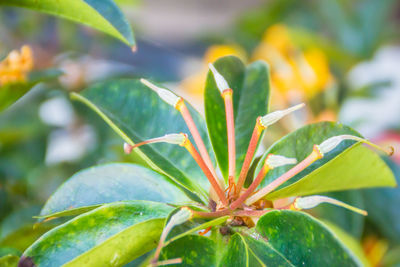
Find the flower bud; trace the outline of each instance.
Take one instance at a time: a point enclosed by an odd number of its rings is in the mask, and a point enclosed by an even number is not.
[[[345,208],[357,213],[361,214],[365,216],[367,215],[367,212],[358,208],[352,206],[340,201],[329,197],[316,195],[315,196],[301,197],[296,198],[293,204],[295,209],[301,210],[304,209],[310,209],[315,207],[323,203],[328,203]]]
[[[295,164],[297,163],[297,159],[295,158],[288,158],[284,156],[278,155],[269,154],[266,159],[265,162],[266,165],[271,169],[282,166],[291,164]]]
[[[226,80],[216,69],[210,62],[209,67],[214,76],[214,78],[216,82],[216,84],[221,93],[222,93],[226,90],[231,88],[230,87]]]
[[[166,89],[161,88],[153,84],[147,80],[145,79],[140,79],[141,83],[142,83],[157,93],[161,99],[170,105],[174,107],[176,107],[177,103],[180,101],[181,97],[176,96],[175,94],[170,91]]]
[[[177,134],[175,133],[173,134],[167,134],[161,137],[152,139],[151,140],[158,140],[155,142],[163,142],[167,143],[180,145],[184,143],[187,137],[187,135],[182,133]]]
[[[393,149],[391,146],[389,151],[365,139],[361,138],[357,136],[349,135],[337,135],[339,136],[335,136],[328,139],[323,142],[318,146],[322,154],[328,153],[329,152],[336,148],[342,141],[347,140],[353,140],[359,142],[365,143],[377,149],[382,151],[390,156],[391,155],[393,154]]]
[[[297,105],[284,110],[280,110],[272,112],[260,118],[260,122],[263,127],[268,127],[268,126],[273,124],[285,116],[305,106],[305,104],[303,103]]]

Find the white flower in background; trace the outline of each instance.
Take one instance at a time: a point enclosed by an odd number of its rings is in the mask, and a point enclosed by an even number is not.
[[[347,99],[342,108],[339,116],[341,121],[345,124],[351,125],[359,131],[363,133],[367,138],[373,138],[386,129],[391,128],[398,128],[400,124],[400,47],[385,47],[380,49],[372,60],[358,64],[350,72],[348,77],[351,88],[358,89],[370,85],[378,83],[387,83],[376,91],[376,96],[372,98],[365,98],[355,97]]]
[[[58,128],[51,132],[48,138],[45,160],[46,164],[56,164],[62,162],[72,162],[78,160],[88,152],[95,147],[96,141],[96,135],[94,129],[88,125],[81,125],[77,123],[77,118],[74,113],[71,103],[63,97],[55,97],[46,101],[40,106],[39,115],[43,122],[47,124]]]

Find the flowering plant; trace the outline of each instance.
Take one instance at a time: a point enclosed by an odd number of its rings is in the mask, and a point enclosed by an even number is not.
[[[277,141],[259,158],[253,157],[263,135],[273,123],[301,108],[303,103],[288,109],[268,113],[269,85],[268,66],[259,60],[246,67],[237,57],[228,56],[220,59],[210,66],[205,89],[205,120],[183,99],[170,91],[145,80],[115,80],[98,84],[72,96],[98,113],[125,142],[125,153],[135,153],[144,160],[145,166],[127,163],[109,163],[81,171],[72,177],[53,194],[43,208],[39,220],[43,223],[54,218],[69,218],[69,220],[46,233],[25,251],[20,261],[20,266],[101,266],[105,265],[118,266],[126,264],[155,266],[173,264],[188,266],[320,266],[324,264],[342,266],[362,265],[363,258],[351,249],[329,226],[304,212],[322,203],[329,203],[366,215],[364,211],[320,194],[324,192],[395,185],[393,174],[375,150],[391,153],[362,138],[355,130],[337,123],[323,122],[305,126]]]

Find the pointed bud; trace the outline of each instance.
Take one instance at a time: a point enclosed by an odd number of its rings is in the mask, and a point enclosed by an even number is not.
[[[167,134],[161,137],[156,138],[148,140],[148,141],[153,140],[156,142],[163,142],[167,143],[180,145],[183,144],[187,137],[187,135],[182,133],[177,134],[175,133],[173,134]]]
[[[278,155],[269,154],[266,159],[265,162],[265,163],[269,168],[270,169],[274,169],[274,168],[282,166],[291,164],[295,164],[297,163],[297,159],[295,158],[288,158],[284,156]]]
[[[169,222],[170,223],[176,225],[182,224],[183,223],[192,218],[193,214],[193,213],[189,208],[185,207],[182,207],[178,212],[173,215],[172,216]]]
[[[329,197],[316,195],[315,196],[301,197],[296,198],[296,199],[293,204],[295,209],[300,209],[298,210],[306,209],[310,209],[315,207],[323,203],[328,203],[345,208],[354,212],[361,214],[365,216],[367,215],[367,212],[358,208],[352,206],[338,200]]]
[[[226,80],[216,69],[210,62],[209,67],[214,76],[214,78],[216,82],[217,86],[221,93],[222,94],[225,90],[230,89],[230,87]]]
[[[140,79],[141,83],[142,83],[157,93],[161,99],[171,106],[176,107],[177,103],[181,100],[181,97],[176,96],[175,94],[168,90],[163,88],[161,88],[153,84],[147,80],[145,79]]]
[[[335,136],[328,139],[323,142],[318,146],[322,154],[328,153],[329,152],[336,148],[342,141],[347,140],[353,140],[359,142],[365,143],[377,149],[382,151],[390,156],[394,153],[392,146],[389,151],[365,139],[361,138],[357,136],[349,135],[338,135],[340,136]]]
[[[263,127],[268,127],[268,126],[273,124],[285,116],[305,106],[305,104],[303,103],[297,105],[284,110],[280,110],[272,112],[260,118],[260,122]]]
[[[183,133],[178,133],[180,134],[167,134],[163,136],[155,138],[149,139],[147,140],[134,145],[131,149],[133,149],[139,147],[143,145],[154,143],[161,143],[161,142],[173,144],[182,145],[184,144],[187,138],[187,135]]]
[[[123,146],[125,154],[130,154],[132,152],[133,148],[133,146],[127,143],[124,143],[124,146]]]

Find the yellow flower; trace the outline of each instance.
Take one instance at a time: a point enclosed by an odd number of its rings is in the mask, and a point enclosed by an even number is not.
[[[7,57],[2,61],[0,63],[0,86],[2,86],[11,83],[22,82],[26,81],[27,75],[33,68],[34,61],[33,60],[32,51],[30,47],[25,45],[21,48],[20,52],[16,50],[11,51]]]
[[[315,47],[308,47],[304,49],[298,48],[291,38],[289,30],[284,25],[279,24],[269,27],[265,33],[261,43],[254,51],[252,59],[255,60],[262,59],[269,63],[271,68],[271,83],[274,94],[271,96],[278,102],[282,101],[289,102],[294,99],[303,101],[308,99],[325,90],[333,85],[334,80],[329,68],[329,63],[324,53],[319,49]]]

